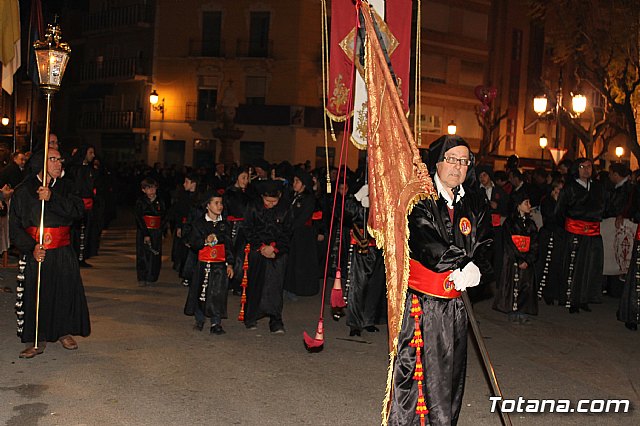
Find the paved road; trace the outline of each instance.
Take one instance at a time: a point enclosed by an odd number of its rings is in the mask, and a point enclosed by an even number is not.
[[[95,268],[82,270],[92,318],[92,336],[79,340],[79,351],[66,351],[58,344],[50,344],[43,355],[24,361],[17,356],[22,347],[15,335],[14,294],[0,292],[0,424],[12,425],[377,425],[387,376],[386,333],[365,334],[359,339],[349,338],[346,324],[327,320],[325,350],[318,354],[307,354],[302,345],[302,331],[314,332],[320,300],[316,297],[285,302],[284,316],[287,335],[272,336],[264,319],[256,331],[249,331],[232,318],[225,322],[226,336],[216,336],[192,330],[193,320],[181,314],[186,292],[167,263],[155,288],[136,287],[133,244],[134,230],[122,228],[105,231],[100,257],[91,260]],[[570,315],[562,308],[542,306],[540,316],[529,325],[511,325],[485,301],[476,305],[477,315],[506,398],[538,399],[627,399],[640,410],[640,335],[628,331],[615,320],[616,301],[608,298],[603,305],[593,306],[593,312]],[[470,347],[467,385],[460,425],[500,425],[497,415],[490,413],[489,391],[476,352]],[[640,424],[640,412],[632,411],[626,414],[511,414],[513,424],[604,425]],[[240,298],[230,296],[229,311],[235,317]],[[12,270],[4,270],[5,283],[13,286]]]

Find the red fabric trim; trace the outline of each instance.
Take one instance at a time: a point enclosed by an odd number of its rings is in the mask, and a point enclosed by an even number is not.
[[[53,249],[70,245],[70,226],[61,226],[63,227],[44,228],[43,237],[43,244],[46,249]],[[27,227],[26,232],[37,242],[39,242],[39,227]]]
[[[239,217],[231,216],[231,215],[227,217],[227,221],[232,222],[239,222],[244,221],[244,219],[243,217]]]
[[[636,231],[635,240],[640,241],[640,224],[639,224]]]
[[[530,237],[528,236],[516,235],[512,235],[511,237],[513,242],[518,250],[519,251],[524,253],[529,252],[530,248]]]
[[[198,251],[198,260],[202,262],[226,262],[225,248],[224,244],[217,244],[213,246],[206,246]]]
[[[161,221],[161,217],[159,216],[154,216],[146,215],[142,217],[148,229],[160,229]]]
[[[83,203],[84,205],[84,209],[87,210],[92,210],[94,202],[93,198],[82,198]]]
[[[450,271],[439,273],[432,271],[425,267],[418,261],[410,259],[410,268],[408,282],[408,287],[422,293],[437,297],[449,299],[461,297],[461,293],[455,289],[454,282],[449,280]]]
[[[323,216],[323,212],[321,211],[314,211],[311,218],[313,220],[322,220]]]
[[[600,235],[600,222],[595,222],[585,221],[567,218],[565,222],[565,230],[571,233],[580,235],[589,236],[596,236]]]
[[[354,237],[353,232],[354,231],[350,231],[350,238],[351,236],[350,243],[352,245],[356,245],[358,244],[358,240]],[[376,242],[375,239],[371,238],[368,245],[370,247],[376,246]]]
[[[497,227],[501,226],[501,215],[496,213],[492,213],[491,216],[492,225],[493,227]]]

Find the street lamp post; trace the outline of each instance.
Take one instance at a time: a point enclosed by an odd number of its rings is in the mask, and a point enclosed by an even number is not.
[[[47,185],[47,168],[51,122],[50,121],[52,95],[59,91],[64,73],[68,62],[71,49],[69,45],[61,42],[61,31],[58,25],[54,23],[48,25],[44,40],[38,40],[33,44],[38,68],[40,90],[44,93],[47,101],[43,165],[42,176],[43,187]],[[34,348],[38,350],[38,336],[41,276],[41,269],[42,263],[38,261],[37,280],[35,326],[35,335]],[[39,245],[43,247],[44,237],[44,227],[45,201],[42,199],[39,229]]]
[[[455,135],[457,131],[457,127],[453,119],[447,126],[447,131],[449,135]]]
[[[618,162],[621,163],[621,158],[623,154],[624,156],[624,148],[621,146],[619,146],[615,148],[615,153],[618,158]]]
[[[542,134],[539,139],[539,145],[541,149],[541,166],[544,167],[544,150],[547,146],[548,144],[548,140],[545,134]]]
[[[564,108],[562,104],[563,98],[563,78],[562,69],[560,72],[558,86],[555,97],[555,105],[553,109],[547,110],[548,99],[545,93],[534,98],[533,103],[534,111],[541,117],[554,118],[556,122],[554,148],[558,149],[560,136],[560,115],[561,111],[568,113],[573,118],[580,116],[586,109],[587,104],[586,97],[579,93],[572,93],[572,110],[570,111]]]

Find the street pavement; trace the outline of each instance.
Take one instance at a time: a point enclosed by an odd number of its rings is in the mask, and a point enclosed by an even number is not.
[[[320,307],[320,297],[285,300],[284,315],[286,335],[270,335],[266,318],[255,331],[247,330],[236,320],[240,297],[229,295],[229,318],[223,323],[228,334],[219,336],[193,330],[193,318],[182,315],[186,292],[166,259],[159,281],[154,287],[138,288],[135,273],[134,228],[117,227],[105,231],[99,257],[89,260],[95,267],[82,270],[92,321],[92,336],[78,339],[79,350],[67,351],[58,343],[50,343],[43,354],[29,361],[17,358],[23,346],[15,334],[14,293],[0,293],[0,423],[11,426],[40,425],[379,425],[387,371],[387,333],[363,333],[362,338],[350,338],[344,320],[334,323],[327,314],[324,351],[315,355],[304,351],[302,333],[314,334]],[[569,399],[575,405],[579,399],[629,399],[632,407],[629,413],[561,414],[510,413],[513,425],[640,425],[640,334],[629,331],[614,318],[618,300],[607,297],[602,305],[593,305],[593,312],[569,315],[563,307],[540,305],[540,315],[527,325],[510,324],[504,315],[492,310],[490,300],[477,303],[474,308],[504,396],[510,399]],[[500,425],[499,415],[490,412],[489,390],[480,359],[470,339],[466,391],[459,425]],[[15,268],[2,269],[0,287],[7,285],[15,289]],[[169,253],[170,239],[164,245],[165,259]]]

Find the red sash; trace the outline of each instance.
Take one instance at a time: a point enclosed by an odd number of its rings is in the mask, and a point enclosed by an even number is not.
[[[635,240],[640,241],[640,224],[639,224],[636,231]]]
[[[305,226],[309,227],[313,225],[312,224],[313,221],[322,220],[322,211],[314,211],[311,217],[305,222]]]
[[[144,221],[148,229],[160,229],[161,221],[161,217],[159,216],[154,216],[146,215],[144,216],[143,217]]]
[[[501,215],[496,213],[492,213],[491,216],[492,226],[495,227],[499,227],[501,224]]]
[[[232,222],[239,222],[244,221],[244,219],[243,217],[239,217],[231,216],[231,215],[227,217],[227,221]]]
[[[70,245],[70,226],[60,226],[62,227],[44,228],[43,237],[43,244],[46,249],[54,249]],[[26,231],[37,243],[39,240],[39,227],[26,227]]]
[[[565,222],[565,230],[571,233],[580,235],[589,236],[596,236],[600,235],[600,222],[595,222],[585,221],[567,218]]]
[[[528,236],[516,235],[512,235],[511,237],[513,242],[518,250],[519,251],[524,253],[529,252],[530,248],[530,237]]]
[[[428,295],[441,298],[451,299],[460,297],[461,293],[455,289],[454,283],[448,279],[452,271],[438,273],[430,270],[417,261],[410,259],[410,266],[408,282],[409,288]]]
[[[206,246],[198,251],[198,260],[202,262],[226,262],[225,252],[225,248],[224,244],[217,244],[213,246]]]
[[[187,217],[182,217],[181,219],[181,223],[183,224],[187,223]]]
[[[87,210],[92,210],[94,201],[93,198],[82,198],[83,203],[84,205],[84,209]]]

